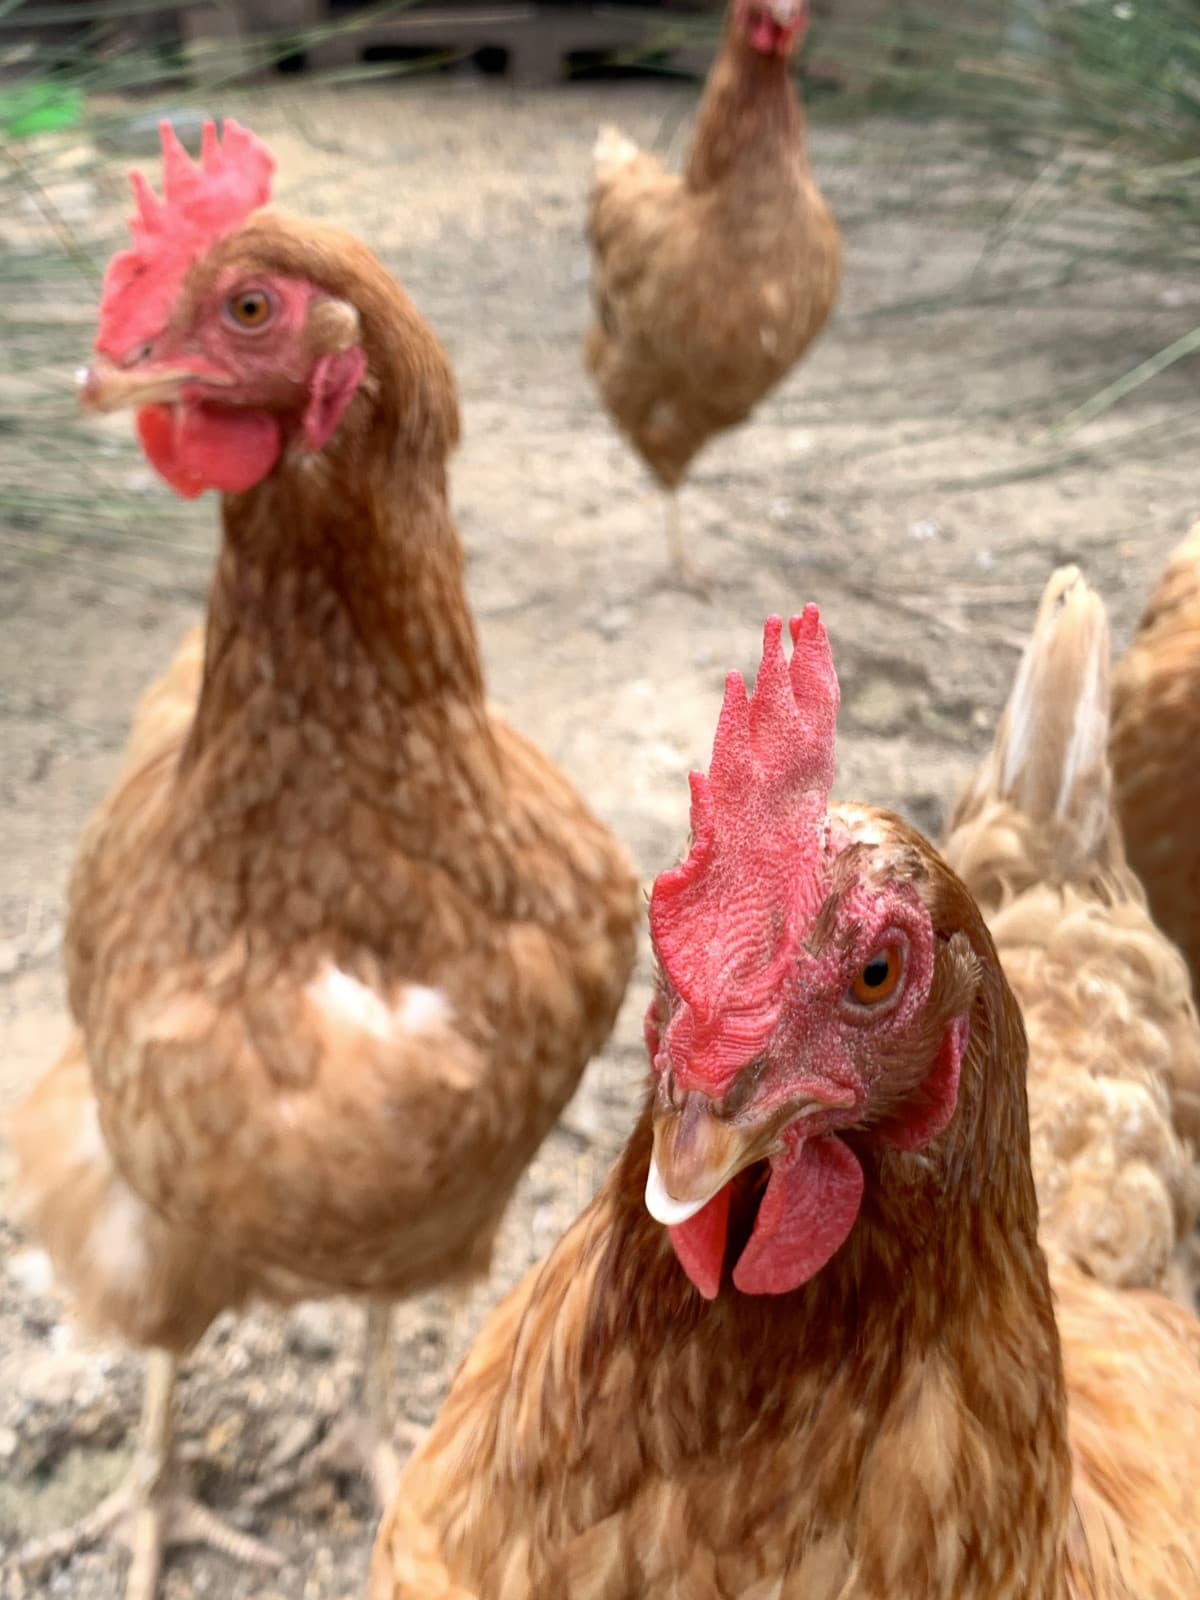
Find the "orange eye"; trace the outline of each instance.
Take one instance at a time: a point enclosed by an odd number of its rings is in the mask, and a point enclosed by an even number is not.
[[[851,993],[855,1001],[862,1005],[874,1005],[889,997],[895,990],[902,972],[903,964],[901,950],[895,946],[888,946],[876,952],[859,971],[851,986]]]
[[[273,309],[271,300],[265,291],[253,289],[236,293],[229,298],[226,307],[229,316],[236,325],[244,329],[254,330],[265,325],[270,318]]]

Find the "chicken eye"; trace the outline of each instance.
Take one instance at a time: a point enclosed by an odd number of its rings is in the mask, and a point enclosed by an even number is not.
[[[857,1004],[869,1006],[877,1004],[893,994],[900,979],[903,966],[902,954],[898,946],[888,946],[874,953],[858,972],[851,986],[851,995]]]
[[[264,290],[252,289],[240,291],[230,296],[226,303],[227,316],[241,329],[256,330],[266,325],[274,311],[270,296]]]

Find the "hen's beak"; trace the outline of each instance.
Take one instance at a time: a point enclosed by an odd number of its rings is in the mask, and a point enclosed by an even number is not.
[[[85,408],[100,412],[109,412],[159,403],[171,404],[182,400],[185,387],[198,385],[221,388],[228,387],[236,381],[231,375],[204,361],[149,364],[122,369],[107,357],[97,355],[90,366],[76,374],[80,401]]]
[[[785,28],[799,26],[807,20],[808,0],[766,0],[765,8],[778,25]]]
[[[778,1136],[782,1126],[795,1115],[794,1107],[781,1119],[777,1113],[761,1121],[731,1121],[718,1115],[715,1104],[706,1096],[694,1091],[687,1094],[680,1106],[656,1112],[653,1131],[653,1148],[645,1194],[646,1207],[657,1222],[676,1227],[697,1213],[743,1169],[780,1148]]]
[[[716,1104],[702,1093],[691,1091],[678,1106],[655,1108],[653,1131],[653,1146],[644,1200],[650,1215],[665,1226],[677,1226],[695,1215],[740,1172],[756,1162],[776,1155],[785,1148],[783,1133],[789,1126],[810,1116],[846,1108],[846,1101],[811,1097],[777,1106],[757,1117],[741,1114],[736,1121],[719,1114]]]

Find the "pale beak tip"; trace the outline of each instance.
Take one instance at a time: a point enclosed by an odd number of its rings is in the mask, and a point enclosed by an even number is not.
[[[104,402],[104,383],[101,375],[94,366],[80,366],[75,373],[76,397],[81,407],[88,410],[104,410],[109,409]]]
[[[652,1154],[648,1172],[645,1193],[645,1204],[650,1215],[658,1222],[668,1227],[682,1224],[698,1213],[708,1202],[711,1196],[705,1196],[696,1201],[682,1202],[676,1200],[667,1191],[655,1158]]]

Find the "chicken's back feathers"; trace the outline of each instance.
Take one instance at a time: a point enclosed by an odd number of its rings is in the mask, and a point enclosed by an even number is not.
[[[1115,773],[1117,802],[1129,858],[1144,883],[1157,922],[1181,947],[1190,966],[1195,994],[1200,995],[1200,853],[1194,812],[1199,794],[1197,752],[1200,748],[1200,526],[1198,522],[1172,555],[1141,620],[1133,643],[1118,663],[1114,674],[1111,755]]]
[[[1076,567],[1063,567],[1049,579],[991,750],[955,811],[950,829],[959,829],[990,808],[1023,819],[1037,855],[1025,850],[1028,875],[1067,881],[1107,866],[1114,833],[1107,748],[1110,662],[1110,629],[1103,602],[1085,583]],[[1010,880],[974,853],[954,856],[957,868],[984,909],[1011,895],[1021,880]],[[973,836],[977,848],[989,839],[982,829]]]
[[[953,814],[943,851],[981,905],[1024,1014],[1030,1042],[1029,1087],[1033,1152],[1044,1234],[1097,1276],[1114,1285],[1182,1285],[1176,1278],[1179,1254],[1200,1210],[1200,1173],[1194,1157],[1200,1132],[1200,1029],[1180,954],[1153,924],[1138,880],[1126,864],[1112,804],[1108,757],[1110,643],[1105,607],[1072,567],[1051,577],[991,752]]]
[[[1200,1457],[1195,1428],[1181,1419],[1196,1416],[1200,1401],[1200,1318],[1155,1292],[1113,1292],[1052,1255],[1051,1273],[1069,1397],[1069,1432],[1073,1464],[1073,1510],[1067,1533],[1067,1600],[1179,1600],[1200,1592]]]

